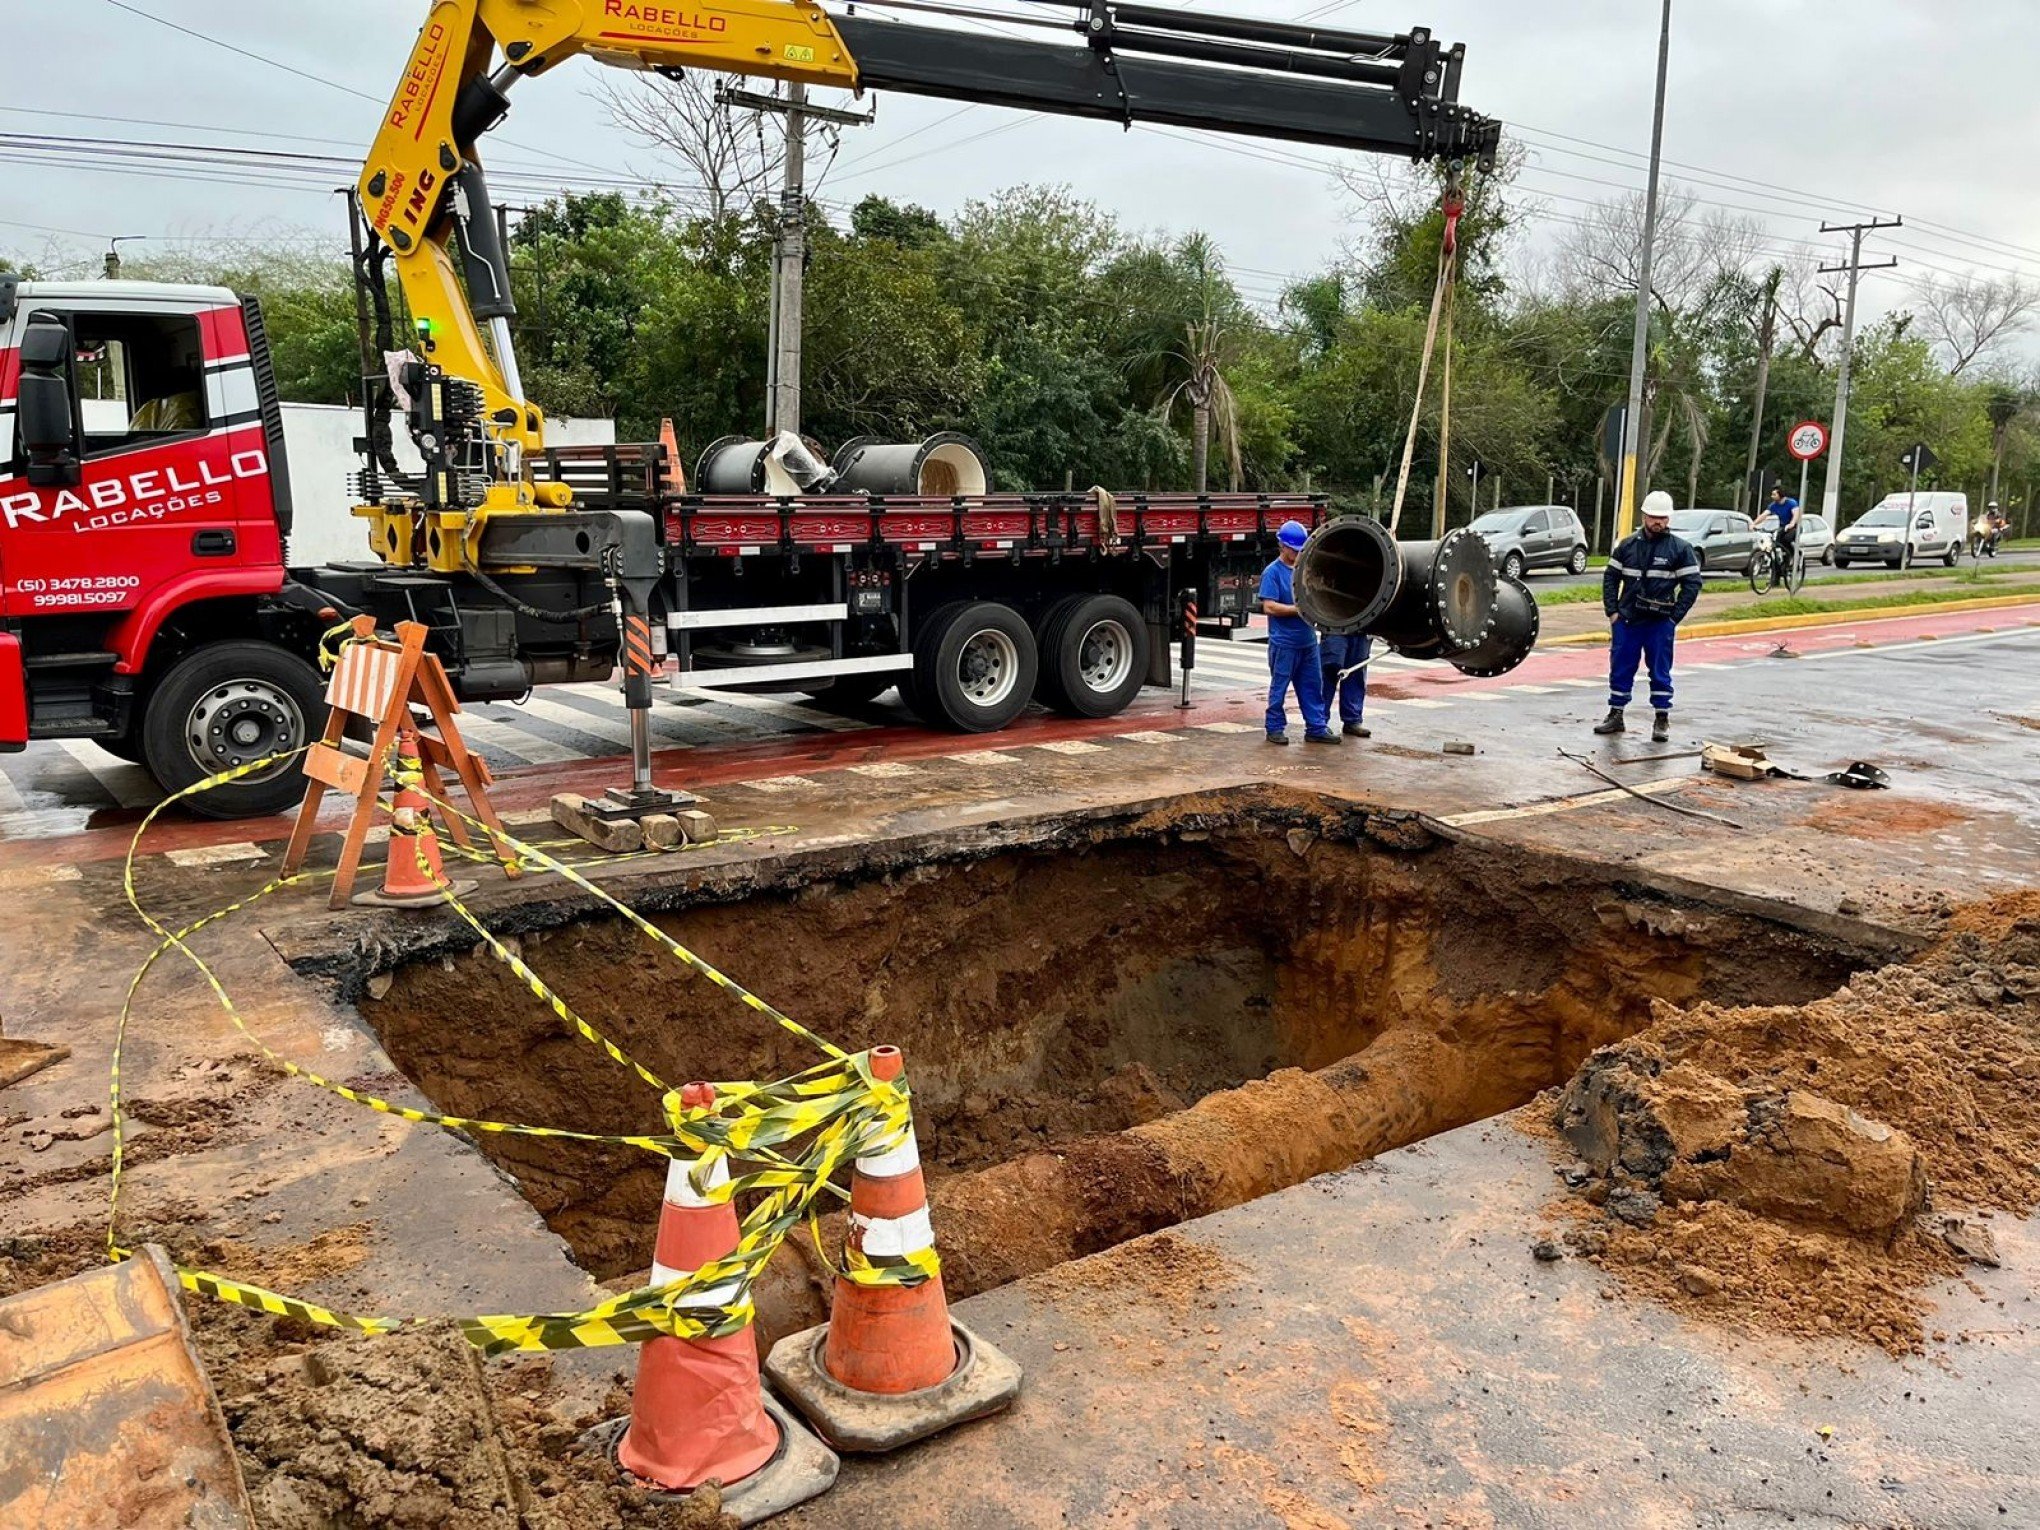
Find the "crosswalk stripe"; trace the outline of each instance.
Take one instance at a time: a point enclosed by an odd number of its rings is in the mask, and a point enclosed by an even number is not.
[[[569,731],[586,735],[614,749],[627,750],[630,746],[630,731],[620,706],[612,715],[600,716],[579,707],[570,706],[536,693],[515,706],[514,711]]]
[[[1252,733],[1260,730],[1251,725],[1228,721],[1219,721],[1193,725],[1197,730],[1215,733],[1232,734]]]
[[[169,849],[165,856],[172,864],[188,869],[266,858],[268,852],[254,842],[232,842],[227,844]]]
[[[4,771],[0,771],[0,813],[25,812],[26,804],[12,780]]]
[[[812,707],[784,701],[771,697],[719,691],[709,692],[691,690],[682,694],[701,697],[719,704],[745,711],[750,711],[793,722],[807,728],[836,732],[864,731],[873,725],[853,718],[846,718]]]
[[[742,783],[760,792],[774,794],[792,790],[817,787],[817,783],[810,778],[798,775],[788,775],[777,777],[757,779]]]
[[[121,808],[149,807],[161,799],[162,792],[140,767],[117,759],[88,742],[74,739],[56,740],[61,749],[103,789]]]
[[[1011,765],[1021,763],[1020,757],[1012,754],[994,750],[983,750],[971,752],[952,754],[944,756],[946,760],[966,764],[982,764],[998,766]]]
[[[525,729],[493,720],[470,708],[463,711],[458,725],[465,739],[472,745],[481,749],[486,756],[499,755],[519,764],[563,763],[584,758],[581,752],[566,748]]]
[[[848,772],[876,779],[896,779],[919,774],[919,767],[905,762],[877,762],[848,766]]]
[[[1121,739],[1151,745],[1168,745],[1180,742],[1181,734],[1152,730],[1143,730],[1116,735]]]
[[[1039,749],[1064,755],[1079,755],[1106,751],[1104,746],[1079,740],[1066,740],[1043,743],[1031,746]]]

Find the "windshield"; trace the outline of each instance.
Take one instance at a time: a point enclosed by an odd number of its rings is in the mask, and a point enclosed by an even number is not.
[[[1881,506],[1865,514],[1857,524],[1868,527],[1902,526],[1908,523],[1908,515],[1904,506]]]
[[[1480,516],[1471,523],[1471,528],[1477,532],[1501,531],[1515,529],[1525,512],[1518,510],[1505,510],[1498,512],[1490,512]]]

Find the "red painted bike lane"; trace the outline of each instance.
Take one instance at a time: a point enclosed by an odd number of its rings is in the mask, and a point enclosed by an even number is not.
[[[907,763],[977,753],[1240,721],[1258,726],[1259,710],[1245,703],[1259,692],[1246,687],[1223,693],[1206,693],[1185,710],[1157,691],[1114,718],[1080,719],[1034,711],[999,733],[965,737],[902,724],[854,732],[655,751],[653,768],[658,781],[697,790],[779,776],[818,774],[864,764]],[[1728,666],[1767,659],[1784,643],[1801,656],[1851,649],[1871,649],[2040,626],[2040,601],[2008,608],[1876,616],[1873,612],[1847,624],[1694,638],[1679,644],[1680,666]],[[1494,678],[1472,678],[1441,664],[1426,672],[1390,672],[1370,685],[1370,696],[1386,701],[1431,700],[1605,675],[1606,649],[1585,644],[1541,649],[1516,671]],[[94,814],[88,826],[72,834],[0,841],[0,870],[105,862],[125,856],[142,811],[112,810]],[[558,792],[595,796],[627,776],[627,760],[614,756],[506,770],[491,795],[500,812],[515,814],[544,808]],[[292,825],[287,817],[221,823],[181,817],[172,809],[151,828],[144,847],[148,853],[285,839]],[[345,804],[321,813],[320,829],[338,832],[346,822]]]

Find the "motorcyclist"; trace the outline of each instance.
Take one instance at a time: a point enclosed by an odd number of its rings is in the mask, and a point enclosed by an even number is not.
[[[2002,512],[1996,501],[1990,501],[1972,528],[1971,551],[1973,557],[1995,557],[2008,527],[2008,519]]]

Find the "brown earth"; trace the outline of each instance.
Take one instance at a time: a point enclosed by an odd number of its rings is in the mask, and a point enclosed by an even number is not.
[[[1398,825],[1387,850],[1372,819],[1284,811],[1267,822],[1200,820],[1185,809],[1155,822],[1151,838],[1046,854],[921,864],[890,874],[664,916],[665,930],[838,1045],[903,1044],[953,1291],[963,1295],[1516,1104],[1568,1073],[1593,1048],[1648,1024],[1652,1001],[1801,999],[1832,989],[1861,958],[1770,925],[1622,897],[1588,867],[1442,843]],[[443,1110],[606,1132],[657,1127],[658,1100],[565,1027],[485,952],[406,967],[363,1011],[397,1063]],[[814,1060],[811,1046],[742,1010],[624,925],[592,921],[520,937],[519,951],[583,1016],[668,1081],[783,1077]],[[600,1279],[647,1265],[664,1167],[629,1150],[495,1137],[481,1143]],[[480,1032],[452,1020],[480,1011],[493,1020]]]
[[[1860,840],[1899,838],[1937,831],[1968,820],[1973,815],[1944,804],[1900,797],[1885,791],[1838,795],[1816,807],[1808,817],[1807,825],[1821,831]]]
[[[1567,1172],[1581,1195],[1558,1209],[1573,1225],[1564,1241],[1614,1272],[1627,1287],[1734,1322],[1805,1335],[1849,1335],[1897,1352],[1921,1349],[1928,1327],[1927,1285],[1960,1272],[1939,1220],[1919,1217],[1929,1190],[1937,1214],[1960,1208],[2029,1214],[2040,1199],[2040,896],[2028,893],[1962,908],[1941,941],[1918,962],[1860,975],[1828,999],[1787,1007],[1666,1006],[1643,1035],[1591,1058],[1551,1108],[1569,1148],[1586,1160]]]
[[[195,1344],[221,1403],[262,1530],[342,1530],[371,1526],[405,1530],[734,1530],[712,1489],[670,1506],[618,1477],[581,1439],[597,1422],[627,1414],[630,1399],[619,1370],[606,1389],[560,1382],[546,1356],[485,1364],[452,1326],[362,1338],[187,1296]],[[362,1263],[370,1223],[333,1229],[301,1245],[261,1248],[204,1233],[207,1217],[195,1204],[171,1203],[136,1210],[122,1223],[125,1242],[161,1242],[179,1262],[285,1292],[345,1273]],[[96,1220],[60,1230],[0,1238],[0,1298],[82,1272],[105,1259],[105,1224]]]

